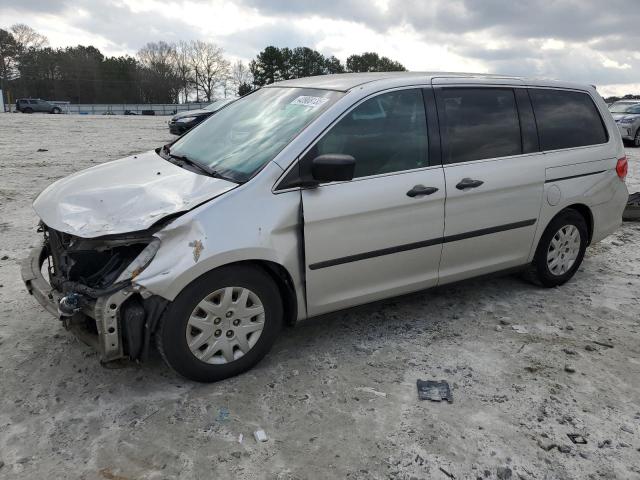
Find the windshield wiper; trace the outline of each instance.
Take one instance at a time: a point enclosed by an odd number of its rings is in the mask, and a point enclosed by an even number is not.
[[[185,163],[198,169],[204,173],[212,177],[217,178],[223,179],[229,181],[233,181],[222,175],[213,169],[205,165],[199,163],[191,159],[185,155],[180,155],[171,153],[170,148],[167,144],[161,148],[167,155],[167,160],[174,159]]]

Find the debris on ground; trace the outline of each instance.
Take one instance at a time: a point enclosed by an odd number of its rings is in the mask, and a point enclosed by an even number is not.
[[[439,470],[443,473],[448,477],[451,479],[455,479],[456,478],[455,475],[449,472],[442,467],[439,467]]]
[[[614,348],[614,345],[609,343],[593,340],[593,344],[594,343],[601,346],[609,348]]]
[[[264,430],[260,429],[254,432],[254,437],[256,441],[256,442],[260,443],[261,442],[266,442],[268,439],[266,434]]]
[[[587,444],[587,441],[585,437],[580,434],[567,434],[567,435],[572,442],[572,443],[577,444]]]
[[[529,333],[526,327],[522,325],[512,325],[512,329],[518,333],[523,334]]]
[[[49,149],[39,148],[38,147],[37,152],[47,152],[48,150]]]
[[[377,391],[374,389],[370,387],[356,387],[355,390],[373,394],[374,395],[385,398],[387,397],[387,394],[383,392]]]
[[[628,221],[640,221],[640,192],[636,192],[629,195],[628,201],[622,216],[623,220]]]
[[[243,435],[244,434],[240,433],[238,439],[238,443],[240,443],[240,445],[243,441]]]
[[[429,400],[439,402],[445,400],[452,404],[453,401],[452,393],[447,381],[443,380],[439,381],[435,381],[427,380],[428,381],[417,380],[418,396],[420,400]]]
[[[566,364],[564,368],[565,371],[569,373],[575,373],[576,371],[575,367],[571,365],[567,364]]]
[[[512,470],[508,467],[498,467],[496,473],[498,479],[501,480],[510,480],[512,477]]]

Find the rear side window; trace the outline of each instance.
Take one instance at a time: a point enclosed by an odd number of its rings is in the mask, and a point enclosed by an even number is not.
[[[589,95],[581,92],[547,89],[529,89],[536,119],[541,149],[546,150],[553,150],[607,143],[608,135],[597,109]]]
[[[342,118],[309,152],[308,157],[314,158],[318,155],[335,153],[352,155],[356,160],[354,178],[414,169],[428,166],[427,150],[428,146],[427,125],[422,92],[418,89],[408,89],[381,94],[365,101]]]
[[[522,154],[522,144],[519,117],[513,90],[504,88],[451,88],[437,90],[438,112],[443,143],[443,163],[454,163]]]

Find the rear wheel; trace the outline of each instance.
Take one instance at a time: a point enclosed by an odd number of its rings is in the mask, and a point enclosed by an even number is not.
[[[633,144],[635,147],[640,147],[640,128],[637,129],[634,139]]]
[[[553,219],[547,227],[541,238],[532,264],[527,274],[528,278],[545,287],[553,287],[564,284],[575,274],[583,259],[588,239],[588,230],[585,220],[581,214],[574,210],[569,209],[562,212]]]
[[[33,109],[29,107],[26,108],[22,110],[24,114],[25,113],[29,114],[33,113]]]
[[[247,266],[232,266],[217,269],[202,276],[182,291],[165,313],[159,330],[156,334],[158,348],[166,363],[178,373],[192,380],[203,382],[214,382],[242,373],[258,363],[268,352],[276,339],[283,322],[283,310],[279,290],[268,274],[258,268]]]
[[[51,112],[53,114],[59,114],[61,113],[61,109],[58,107],[54,107]]]

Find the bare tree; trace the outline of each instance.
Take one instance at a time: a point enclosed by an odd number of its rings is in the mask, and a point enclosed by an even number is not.
[[[213,100],[215,96],[215,91],[220,88],[224,88],[224,83],[228,79],[230,71],[230,64],[223,54],[223,50],[215,44],[202,41],[194,41],[191,45],[191,62],[194,73],[194,83],[196,87],[196,96],[201,89],[208,102]]]
[[[177,74],[174,67],[174,60],[176,56],[176,50],[174,45],[162,41],[147,43],[138,53],[138,58],[143,67],[142,71],[145,96],[149,102],[168,103],[176,102],[181,85]]]
[[[30,48],[40,49],[46,47],[49,43],[47,37],[37,32],[32,28],[25,24],[14,24],[11,29],[13,36],[22,51],[26,50]]]
[[[173,62],[175,71],[180,81],[183,98],[183,102],[188,102],[189,94],[195,81],[192,58],[192,42],[179,41],[175,46]]]
[[[243,62],[239,60],[234,63],[231,70],[231,81],[234,88],[237,93],[241,85],[247,84],[251,84],[253,79],[251,73],[249,69]]]

